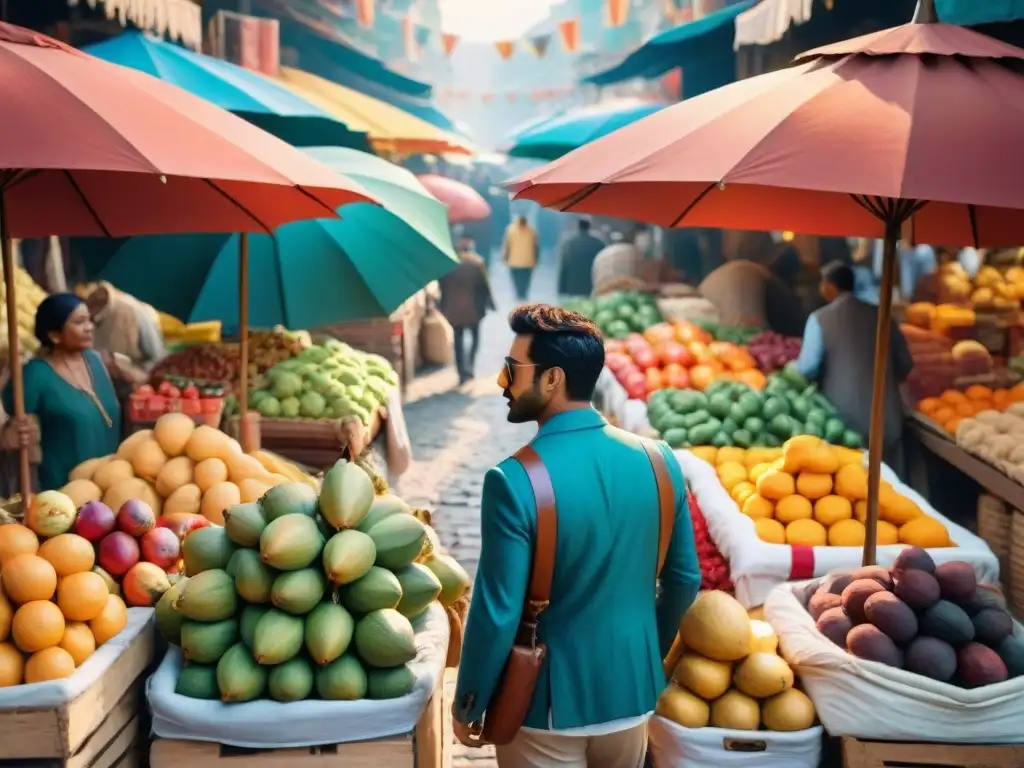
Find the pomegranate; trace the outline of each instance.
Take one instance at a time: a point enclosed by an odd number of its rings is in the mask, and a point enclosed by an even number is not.
[[[93,501],[87,503],[79,510],[74,529],[77,534],[94,543],[99,541],[114,529],[116,522],[116,516],[108,506],[98,501]]]
[[[122,582],[122,587],[126,603],[130,606],[141,607],[152,607],[171,586],[163,569],[153,563],[143,562],[137,562],[125,575]]]
[[[174,532],[167,528],[157,527],[147,532],[141,539],[141,547],[142,557],[144,561],[155,564],[165,570],[175,564],[179,558],[181,549],[180,540]]]
[[[99,565],[116,579],[124,576],[140,559],[140,552],[138,544],[133,537],[122,531],[114,531],[103,538],[99,544],[98,553]]]
[[[123,504],[117,514],[117,529],[139,539],[146,533],[155,527],[156,519],[151,507],[143,501],[136,499],[130,499]]]
[[[184,538],[187,534],[194,530],[201,528],[209,527],[211,524],[210,520],[200,514],[184,513],[172,513],[159,516],[156,522],[156,527],[169,529],[176,534],[179,540]]]

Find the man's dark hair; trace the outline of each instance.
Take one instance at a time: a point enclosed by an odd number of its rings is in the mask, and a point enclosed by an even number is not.
[[[578,222],[578,228],[580,232],[585,233],[590,231],[591,227],[591,222],[586,219],[580,219]]]
[[[536,364],[535,377],[552,368],[561,368],[565,375],[567,397],[573,401],[591,401],[605,358],[603,336],[596,324],[579,313],[544,304],[522,305],[510,313],[509,322],[512,331],[518,335],[531,335],[529,354],[532,362]]]
[[[822,280],[831,284],[839,290],[848,293],[853,292],[855,285],[855,275],[851,267],[839,261],[832,261],[821,269],[821,277]]]

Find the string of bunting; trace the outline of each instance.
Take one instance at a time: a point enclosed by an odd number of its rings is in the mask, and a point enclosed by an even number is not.
[[[521,91],[475,92],[471,90],[435,87],[434,95],[439,101],[454,102],[463,102],[478,99],[485,104],[490,104],[500,97],[504,97],[509,104],[515,104],[522,100],[527,100],[535,102],[546,101],[563,98],[575,92],[576,88],[572,86],[565,86],[561,87],[533,90],[526,92]]]

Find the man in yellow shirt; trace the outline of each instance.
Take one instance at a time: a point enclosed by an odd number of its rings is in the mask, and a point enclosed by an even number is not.
[[[517,298],[521,302],[527,301],[533,272],[538,260],[538,237],[536,231],[529,225],[525,216],[519,215],[506,230],[502,251],[503,261],[509,266]]]

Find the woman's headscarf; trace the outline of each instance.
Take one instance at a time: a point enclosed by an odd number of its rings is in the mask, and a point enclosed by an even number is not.
[[[70,316],[77,308],[85,303],[82,299],[72,293],[59,293],[48,296],[37,308],[35,319],[35,336],[43,347],[49,349],[54,346],[50,335],[61,333]]]

